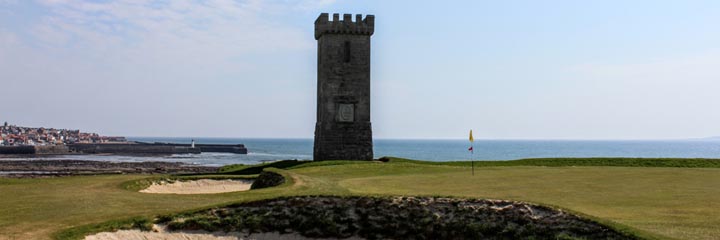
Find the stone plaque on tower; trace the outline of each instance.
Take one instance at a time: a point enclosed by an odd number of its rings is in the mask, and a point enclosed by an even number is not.
[[[339,14],[334,14],[331,21],[327,13],[322,13],[315,22],[315,38],[318,42],[317,117],[314,146],[314,160],[373,160],[373,150],[372,131],[370,119],[370,39],[374,31],[374,15],[368,15],[363,18],[361,14],[356,15],[354,20],[352,14],[344,14],[341,21]]]

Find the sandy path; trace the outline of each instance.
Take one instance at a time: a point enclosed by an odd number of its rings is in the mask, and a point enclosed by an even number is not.
[[[115,232],[104,232],[93,235],[87,236],[86,235],[85,240],[169,240],[173,239],[182,240],[248,240],[252,239],[293,240],[306,240],[317,239],[315,238],[309,238],[293,233],[286,234],[272,233],[257,233],[249,235],[236,232],[228,232],[230,233],[220,232],[190,231],[176,232],[167,231],[166,227],[158,225],[153,225],[153,231],[127,230],[122,230]],[[363,238],[352,237],[347,240],[358,240]]]
[[[243,191],[249,190],[253,180],[229,180],[231,179],[223,180],[201,179],[200,180],[182,181],[176,181],[171,183],[165,182],[154,183],[147,188],[139,191],[145,193],[178,194],[206,194],[219,193]]]

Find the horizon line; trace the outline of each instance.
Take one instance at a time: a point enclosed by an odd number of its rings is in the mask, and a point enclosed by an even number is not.
[[[713,136],[711,137],[679,138],[595,138],[518,138],[475,138],[474,141],[705,141],[720,140],[720,136]],[[268,139],[266,140],[279,139],[306,140],[315,139],[312,137],[225,137],[191,136],[124,136],[129,139],[132,138],[171,138],[206,139],[210,138],[223,139]],[[427,138],[423,137],[415,138],[393,138],[381,137],[372,139],[377,140],[439,140],[456,141],[463,140],[468,141],[468,138]]]

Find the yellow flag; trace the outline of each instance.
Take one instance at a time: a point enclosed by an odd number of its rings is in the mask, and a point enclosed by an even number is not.
[[[469,136],[469,140],[470,142],[474,142],[474,139],[472,134],[472,130],[470,130]]]

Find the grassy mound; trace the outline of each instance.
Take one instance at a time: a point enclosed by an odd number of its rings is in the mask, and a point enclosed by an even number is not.
[[[282,185],[286,181],[285,177],[278,173],[269,171],[263,171],[258,177],[252,184],[251,189],[259,189],[273,187]]]

